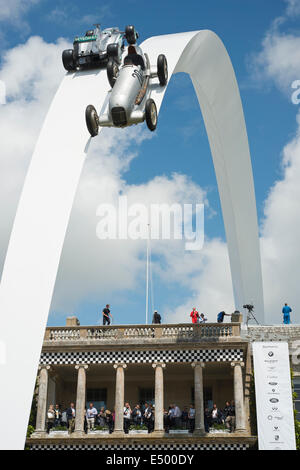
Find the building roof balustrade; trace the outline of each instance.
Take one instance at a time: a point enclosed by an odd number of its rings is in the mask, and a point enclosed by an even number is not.
[[[76,323],[74,326],[58,327],[47,327],[44,340],[44,346],[73,345],[84,344],[88,345],[117,343],[115,344],[136,344],[155,343],[159,344],[170,343],[207,342],[211,341],[222,342],[226,342],[236,340],[240,341],[240,323],[207,323],[203,324],[177,324],[143,325],[124,325],[102,326],[80,326]]]

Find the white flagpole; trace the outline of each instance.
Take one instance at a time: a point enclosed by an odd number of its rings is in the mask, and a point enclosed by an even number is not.
[[[148,223],[148,230],[147,243],[146,262],[146,326],[148,323],[148,315],[149,297],[149,227],[150,225]]]

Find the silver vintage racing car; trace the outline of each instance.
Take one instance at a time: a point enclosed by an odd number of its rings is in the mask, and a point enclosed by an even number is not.
[[[142,122],[146,120],[148,128],[152,131],[156,130],[157,122],[157,111],[155,102],[151,97],[152,86],[156,83],[153,79],[157,78],[161,86],[166,86],[168,79],[168,69],[166,57],[162,54],[158,55],[156,66],[151,65],[147,54],[142,51],[140,47],[136,44],[137,34],[133,26],[127,26],[125,34],[129,45],[123,55],[123,62],[120,68],[118,64],[113,58],[109,59],[107,66],[107,72],[108,80],[112,88],[106,110],[98,116],[98,113],[93,105],[88,105],[86,109],[86,121],[87,127],[92,137],[96,136],[99,131],[99,126],[108,127],[125,127]]]

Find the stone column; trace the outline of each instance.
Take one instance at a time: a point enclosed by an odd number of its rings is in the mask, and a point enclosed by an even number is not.
[[[160,435],[164,435],[164,382],[163,369],[167,366],[162,363],[155,363],[151,365],[155,370],[155,423],[154,432]]]
[[[232,362],[231,365],[234,369],[234,399],[235,403],[236,423],[236,432],[246,432],[245,419],[244,396],[243,385],[243,376],[242,367],[244,367],[244,362]]]
[[[204,418],[204,407],[203,384],[203,369],[205,366],[205,364],[201,362],[197,362],[191,364],[194,369],[194,380],[195,412],[195,426],[194,435],[202,436],[205,435]]]
[[[124,376],[124,371],[128,366],[125,364],[114,364],[114,368],[116,369],[116,378],[115,401],[115,416],[114,435],[123,436],[124,434],[124,385],[125,381]]]
[[[86,370],[88,369],[88,365],[82,365],[76,365],[75,368],[78,372],[77,387],[76,403],[75,408],[76,412],[75,421],[75,434],[80,435],[84,435],[84,415],[86,407]]]
[[[39,381],[38,397],[37,404],[36,430],[36,434],[37,433],[41,434],[46,432],[45,428],[46,422],[47,403],[48,385],[48,373],[51,366],[45,365],[40,366]]]

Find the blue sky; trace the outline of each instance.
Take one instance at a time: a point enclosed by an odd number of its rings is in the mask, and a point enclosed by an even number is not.
[[[252,160],[259,222],[262,227],[266,201],[275,182],[283,178],[282,159],[283,148],[296,134],[298,125],[296,119],[298,108],[290,102],[288,88],[277,84],[275,75],[267,74],[263,63],[257,73],[257,59],[264,48],[263,41],[276,18],[284,17],[278,35],[298,37],[300,29],[300,20],[298,14],[287,14],[286,7],[295,3],[282,0],[209,0],[188,1],[183,4],[169,0],[148,2],[141,0],[99,2],[91,0],[87,3],[66,0],[62,1],[34,0],[15,19],[2,20],[0,32],[7,52],[28,41],[31,36],[40,36],[45,43],[57,43],[58,37],[71,41],[75,35],[81,34],[95,22],[100,22],[104,27],[118,26],[122,29],[128,23],[135,25],[140,34],[140,41],[154,35],[204,29],[210,29],[217,33],[223,41],[230,55],[237,77],[243,103]],[[171,180],[174,173],[186,175],[186,185],[193,184],[205,191],[209,204],[205,220],[205,234],[210,243],[220,243],[223,251],[225,236],[216,181],[206,133],[192,85],[188,76],[180,74],[172,78],[160,113],[157,131],[151,139],[147,138],[138,145],[133,142],[127,152],[137,152],[138,156],[132,159],[127,169],[122,171],[121,178],[128,188],[150,184],[158,175]],[[64,325],[67,314],[76,314],[83,325],[99,321],[99,313],[106,302],[110,303],[117,323],[143,323],[145,304],[145,280],[143,271],[139,266],[132,284],[121,283],[115,290],[113,284],[107,290],[87,289],[72,302],[72,287],[68,292],[69,300],[60,301],[63,285],[57,289],[61,293],[54,296],[49,321],[50,325]],[[163,315],[169,311],[167,319],[172,320],[172,312],[177,312],[175,319],[185,321],[184,310],[188,313],[194,302],[200,302],[204,293],[198,293],[193,281],[194,277],[199,276],[199,290],[207,288],[208,281],[203,281],[207,264],[202,265],[202,272],[192,269],[181,272],[184,279],[173,278],[167,270],[162,274],[167,259],[154,249],[154,270],[153,274],[155,306]],[[196,305],[200,311],[204,310],[212,321],[221,308],[234,309],[231,290],[227,281],[218,280],[224,287],[224,306],[221,297],[216,296],[215,310],[213,306],[213,295],[208,304]],[[119,271],[118,259],[114,259],[111,264],[105,264],[100,271]],[[222,250],[219,265],[214,264],[217,279],[223,269],[222,260],[225,255]],[[280,321],[281,300],[285,300],[283,292],[278,298],[276,318]],[[177,257],[179,265],[187,262],[179,248]],[[290,302],[297,302],[297,294],[290,293]],[[143,265],[143,249],[136,255]],[[2,66],[5,67],[5,57],[2,53]],[[58,278],[58,283],[62,282],[62,273]],[[284,246],[281,257],[285,257]],[[220,289],[216,283],[215,290]]]

